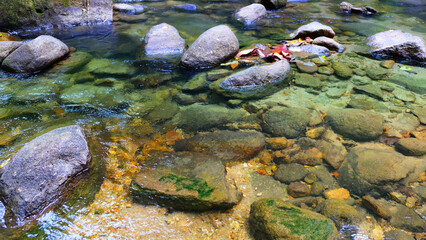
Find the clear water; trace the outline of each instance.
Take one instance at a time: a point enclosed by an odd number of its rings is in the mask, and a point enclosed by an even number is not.
[[[196,73],[182,70],[178,64],[179,58],[154,59],[144,56],[142,39],[151,26],[165,22],[175,26],[189,46],[203,31],[220,24],[228,24],[236,34],[243,49],[258,43],[277,45],[287,38],[289,34],[301,25],[313,21],[319,21],[334,28],[339,42],[345,43],[349,49],[364,45],[367,36],[390,29],[399,29],[426,38],[426,2],[412,0],[409,4],[394,0],[382,1],[375,0],[351,1],[356,6],[370,5],[381,12],[373,17],[340,14],[338,5],[341,1],[290,1],[285,9],[269,12],[265,27],[258,29],[244,29],[231,19],[234,11],[245,4],[234,1],[193,2],[200,8],[195,12],[176,11],[172,6],[187,3],[178,1],[152,2],[142,2],[148,9],[144,14],[132,16],[115,14],[113,26],[78,27],[71,30],[58,30],[51,33],[79,52],[86,52],[99,59],[106,58],[117,64],[124,64],[135,70],[133,75],[100,80],[94,84],[111,89],[114,94],[84,103],[66,103],[60,97],[60,93],[74,84],[70,79],[74,76],[52,70],[29,77],[0,73],[0,132],[5,139],[11,131],[19,132],[9,144],[0,147],[0,161],[4,163],[9,158],[26,142],[36,136],[55,128],[71,124],[79,124],[86,127],[91,144],[95,165],[88,180],[84,183],[57,209],[46,213],[34,223],[21,228],[0,228],[1,239],[153,239],[173,238],[178,239],[209,239],[215,236],[219,239],[234,228],[221,226],[223,230],[212,230],[211,218],[216,217],[226,225],[227,218],[244,219],[246,212],[242,207],[236,211],[237,218],[228,213],[186,214],[177,212],[172,216],[175,221],[165,220],[165,209],[138,206],[129,202],[123,181],[134,174],[129,167],[119,167],[123,164],[139,166],[134,161],[135,155],[114,161],[115,153],[110,152],[116,148],[122,150],[133,144],[136,149],[162,140],[167,132],[174,131],[175,127],[168,118],[159,120],[149,115],[154,109],[159,110],[167,103],[174,103],[174,95],[181,92],[182,85]],[[227,100],[216,96],[208,91],[196,96],[206,103],[226,104]],[[102,208],[98,205],[114,207],[113,201],[120,203],[117,212],[109,210],[97,215],[90,212]],[[136,75],[150,82],[163,81],[159,85],[146,87],[146,83],[130,81]],[[38,91],[41,86],[50,86],[47,94]],[[236,239],[250,239],[245,230],[245,234],[237,235]],[[125,190],[114,192],[107,189],[122,186]],[[30,98],[18,97],[20,93],[31,96]],[[121,176],[113,175],[121,171],[125,173]],[[115,97],[121,98],[116,102],[110,100]],[[95,196],[100,190],[104,195]]]

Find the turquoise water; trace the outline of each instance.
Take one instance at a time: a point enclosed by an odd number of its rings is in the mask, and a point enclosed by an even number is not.
[[[114,139],[133,139],[136,145],[155,140],[177,127],[170,121],[183,105],[176,97],[182,93],[182,86],[197,73],[183,70],[179,65],[179,58],[152,59],[144,55],[142,39],[151,26],[165,22],[177,28],[187,44],[191,45],[200,34],[211,27],[223,24],[230,26],[239,40],[241,50],[257,43],[276,45],[289,38],[289,34],[300,26],[315,20],[330,26],[335,30],[338,42],[345,44],[348,53],[353,49],[363,49],[367,37],[375,33],[391,29],[400,29],[426,39],[426,4],[415,0],[405,4],[400,1],[378,1],[372,0],[351,2],[357,6],[368,5],[377,9],[380,13],[371,17],[341,14],[338,7],[339,1],[325,1],[289,2],[286,8],[269,12],[264,26],[257,29],[245,29],[231,18],[235,10],[245,5],[235,1],[197,1],[198,10],[194,12],[177,11],[173,6],[186,3],[181,1],[149,2],[139,3],[149,8],[143,14],[133,16],[116,14],[112,26],[86,26],[52,31],[54,35],[79,52],[89,53],[95,59],[101,59],[97,64],[107,61],[108,66],[121,66],[126,69],[123,74],[111,73],[100,74],[90,80],[76,80],[82,72],[87,72],[90,67],[86,66],[73,73],[64,73],[61,67],[55,67],[45,72],[32,76],[21,76],[0,72],[0,139],[7,141],[0,149],[0,162],[4,163],[9,158],[26,142],[36,136],[58,127],[73,124],[83,125],[87,129],[95,164],[89,179],[77,188],[63,205],[45,214],[33,224],[20,228],[0,227],[0,238],[15,239],[61,239],[108,238],[101,234],[84,235],[84,228],[75,227],[75,220],[89,214],[87,208],[93,202],[98,191],[111,172],[111,155],[106,154],[113,146],[123,144]],[[312,89],[299,88],[294,90],[298,95],[290,95],[289,105],[305,104],[324,109],[333,106],[337,106],[348,99],[330,99],[322,95],[308,95]],[[214,104],[229,105],[229,100],[205,90],[200,92],[186,93],[193,101]],[[158,223],[154,234],[146,230],[139,231],[137,238],[158,239],[178,230],[176,226],[164,226]],[[128,235],[110,230],[116,235],[110,239],[128,239]],[[202,228],[204,219],[186,216]],[[87,225],[88,229],[99,227],[93,219]],[[89,87],[92,91],[79,96],[74,95]],[[313,101],[301,103],[299,96],[305,96]],[[98,201],[107,205],[108,201],[100,197]],[[340,84],[330,80],[330,87]],[[113,220],[125,225],[127,220]],[[424,95],[416,91],[418,97],[424,99]],[[193,132],[184,130],[189,137]],[[232,107],[241,108],[243,104]],[[122,184],[116,178],[116,184]],[[136,214],[141,209],[134,209]],[[78,85],[82,88],[72,88]]]

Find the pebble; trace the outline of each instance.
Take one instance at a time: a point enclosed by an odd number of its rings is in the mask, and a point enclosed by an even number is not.
[[[329,199],[334,198],[342,200],[347,200],[350,196],[350,194],[348,190],[344,188],[340,188],[338,189],[334,189],[325,191],[324,194],[325,198]]]
[[[380,64],[380,66],[381,66],[387,69],[391,69],[395,63],[395,61],[393,60],[384,60],[386,61],[382,61]]]

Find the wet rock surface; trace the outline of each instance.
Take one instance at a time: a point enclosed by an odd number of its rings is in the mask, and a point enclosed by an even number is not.
[[[309,122],[309,118],[310,112],[308,109],[298,108],[294,108],[274,107],[266,112],[263,116],[263,124],[262,126],[265,131],[270,133],[275,136],[284,136],[288,138],[295,138],[299,136],[303,132],[304,132]]]
[[[74,182],[82,173],[88,169],[91,158],[88,145],[83,130],[80,126],[74,125],[56,129],[40,136],[25,144],[23,148],[17,152],[14,156],[0,171],[0,191],[2,195],[2,199],[6,206],[12,211],[16,218],[18,224],[27,219],[37,216],[57,201],[63,200],[63,194],[70,191],[74,188],[76,182]]]
[[[290,81],[289,77],[291,70],[290,65],[285,59],[271,64],[251,67],[247,69],[234,74],[224,79],[219,80],[210,85],[212,89],[223,95],[230,97],[246,99],[249,98],[258,98],[277,90],[278,85],[282,85],[287,83]]]
[[[351,192],[359,195],[363,195],[370,192],[375,192],[384,193],[395,186],[402,185],[409,179],[419,174],[426,169],[426,164],[420,159],[405,157],[401,154],[394,151],[388,150],[366,149],[361,148],[352,150],[346,155],[346,160],[338,170],[340,177],[338,180],[342,187],[348,188]]]
[[[294,32],[291,35],[292,38],[304,38],[309,37],[313,39],[317,37],[325,36],[326,37],[332,38],[335,36],[335,32],[333,31],[331,27],[322,24],[318,22],[311,22],[311,23],[304,25],[300,27]]]
[[[230,28],[225,25],[220,25],[215,27],[211,28],[199,36],[197,39],[188,49],[183,55],[181,59],[181,64],[185,67],[192,69],[205,69],[214,67],[218,65],[225,60],[234,56],[238,52],[239,48],[239,44],[238,40]]]
[[[330,50],[336,51],[339,52],[343,52],[344,48],[345,47],[341,44],[340,44],[331,38],[330,38],[322,36],[314,39],[312,43],[318,45],[326,47]]]
[[[184,51],[185,47],[185,42],[179,34],[178,30],[174,27],[166,23],[164,23],[157,25],[153,26],[147,33],[144,38],[145,46],[145,53],[148,55],[167,55],[180,54]]]
[[[134,201],[144,204],[151,204],[168,207],[178,210],[191,211],[203,211],[217,209],[227,209],[238,203],[241,196],[227,182],[225,178],[225,168],[222,163],[218,158],[200,153],[181,152],[179,153],[160,153],[154,155],[144,163],[141,171],[133,180],[131,186],[131,194]]]
[[[51,36],[43,35],[33,40],[23,44],[14,51],[8,56],[4,60],[1,66],[2,69],[19,73],[30,73],[37,72],[43,70],[61,59],[69,53],[69,48],[61,41]]]
[[[355,140],[364,141],[373,140],[377,138],[382,134],[383,130],[383,117],[377,113],[373,112],[364,111],[356,109],[333,109],[328,112],[326,118],[328,122],[335,131],[340,134],[344,136]]]
[[[178,151],[190,151],[207,153],[211,155],[216,156],[225,161],[230,161],[247,160],[258,154],[265,146],[265,138],[262,133],[255,131],[233,131],[224,130],[208,133],[201,133],[191,138],[178,141],[174,147]]]
[[[229,123],[241,121],[245,116],[249,115],[248,112],[242,109],[232,109],[218,105],[207,105],[196,103],[185,107],[183,107],[173,119],[173,123],[180,127],[190,130],[205,130],[221,125]],[[194,116],[198,116],[195,119]]]
[[[337,233],[335,226],[328,218],[314,212],[296,207],[279,199],[265,198],[252,203],[251,208],[249,222],[251,228],[255,239],[312,239],[317,238],[330,240],[335,238]]]
[[[403,138],[398,141],[395,145],[395,146],[397,150],[405,155],[412,156],[421,156],[425,154],[426,154],[426,142],[415,138]]]
[[[404,61],[412,61],[423,62],[423,65],[426,60],[426,49],[424,41],[421,37],[415,36],[409,33],[405,33],[400,30],[388,30],[390,31],[381,32],[373,35],[368,38],[368,45],[372,46],[371,54],[375,57],[379,59],[383,59],[390,58],[397,60]]]
[[[249,5],[240,9],[235,15],[235,18],[246,26],[250,26],[255,25],[259,23],[260,18],[266,16],[267,12],[266,13],[266,8],[261,4],[254,3],[254,4]]]

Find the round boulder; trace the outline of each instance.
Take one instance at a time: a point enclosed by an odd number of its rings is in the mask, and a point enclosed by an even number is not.
[[[235,18],[246,26],[251,26],[256,24],[260,18],[264,17],[267,14],[265,6],[261,4],[255,3],[248,6],[242,8],[235,14]]]
[[[360,141],[364,141],[375,140],[382,134],[383,130],[383,117],[379,114],[373,111],[365,111],[358,109],[333,109],[327,112],[326,119],[331,126],[333,130],[345,137],[350,138],[354,140]]]
[[[0,192],[5,204],[15,215],[18,222],[38,215],[60,198],[62,198],[64,193],[72,190],[74,184],[77,176],[86,171],[89,165],[91,157],[86,139],[83,130],[80,126],[74,125],[56,129],[38,137],[24,145],[0,171]]]
[[[373,48],[370,52],[373,57],[380,59],[392,59],[404,61],[410,61],[423,62],[423,64],[426,64],[426,49],[424,41],[421,37],[415,36],[409,33],[405,33],[400,30],[388,30],[390,31],[381,32],[373,35],[368,38],[368,44]]]
[[[343,52],[344,48],[345,47],[341,44],[340,44],[331,38],[330,38],[322,36],[314,39],[312,43],[318,45],[326,47],[330,50],[336,51],[339,52]]]
[[[322,36],[333,38],[335,35],[335,33],[331,27],[322,24],[318,22],[313,22],[308,24],[307,24],[300,27],[294,32],[290,35],[290,37],[295,38],[305,38],[307,37],[314,38]]]
[[[22,42],[14,41],[0,41],[0,63],[11,53],[16,49],[22,45],[23,44]]]
[[[25,43],[18,48],[5,58],[1,66],[3,69],[19,73],[32,73],[40,71],[48,67],[61,59],[69,53],[69,48],[61,41],[51,36],[43,35]]]
[[[285,84],[290,81],[290,77],[288,77],[291,72],[290,64],[285,59],[277,62],[260,66],[254,66],[234,74],[224,79],[218,80],[210,85],[213,90],[228,97],[245,99],[262,97],[271,93],[278,89],[281,84]]]
[[[145,46],[145,54],[150,55],[169,55],[180,54],[184,51],[185,47],[185,42],[183,38],[179,34],[178,30],[174,27],[166,23],[162,23],[152,27],[147,33],[144,38]]]
[[[238,52],[239,48],[239,41],[235,35],[228,26],[224,25],[220,25],[209,29],[199,36],[198,38],[189,48],[183,55],[181,59],[181,64],[185,67],[192,69],[203,69],[212,68],[218,65],[225,60],[234,56]]]

